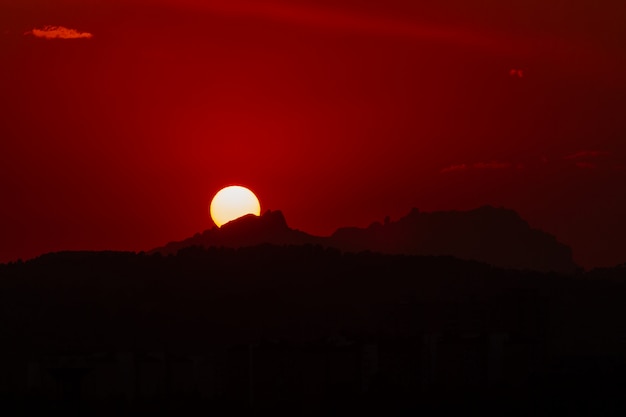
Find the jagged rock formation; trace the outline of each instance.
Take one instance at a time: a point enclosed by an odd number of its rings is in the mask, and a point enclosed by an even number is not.
[[[220,228],[214,227],[185,240],[178,242],[170,242],[163,247],[155,249],[149,252],[159,252],[165,255],[174,254],[181,249],[192,246],[211,247],[228,247],[233,248],[259,245],[265,243],[280,245],[325,244],[324,238],[316,237],[300,231],[289,228],[282,212],[269,210],[261,216],[247,215],[224,225]]]
[[[289,228],[281,211],[269,211],[258,217],[249,215],[231,222],[220,228],[214,228],[180,242],[173,242],[152,251],[164,254],[174,254],[179,250],[190,246],[213,247],[244,247],[265,243],[285,245],[315,244],[352,252],[369,251],[391,254],[426,255],[448,255],[463,259],[484,262],[498,267],[572,273],[579,269],[573,261],[571,248],[557,241],[555,237],[540,230],[533,229],[513,210],[485,206],[472,210],[423,213],[416,209],[397,221],[374,222],[367,228],[348,227],[339,229],[329,237],[319,237]]]
[[[333,245],[344,250],[353,251],[369,250],[384,253],[398,253],[420,255],[450,255],[463,259],[471,259],[501,267],[542,271],[575,272],[578,266],[573,262],[571,248],[557,241],[555,237],[540,230],[533,229],[513,210],[485,206],[469,211],[457,211],[422,213],[415,208],[406,216],[397,221],[386,224],[374,223],[367,228],[340,228],[329,238]]]

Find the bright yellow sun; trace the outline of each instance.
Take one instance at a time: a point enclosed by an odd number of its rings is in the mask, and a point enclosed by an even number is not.
[[[211,217],[217,226],[220,227],[224,224],[248,214],[252,214],[258,216],[260,215],[260,204],[258,199],[254,193],[247,188],[240,186],[229,186],[220,190],[213,198],[210,205],[210,213]]]

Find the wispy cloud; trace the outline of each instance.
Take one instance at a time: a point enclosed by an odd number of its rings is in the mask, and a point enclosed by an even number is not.
[[[509,169],[514,167],[518,169],[524,168],[524,164],[520,164],[514,165],[513,163],[507,162],[491,161],[493,162],[481,162],[470,164],[462,164],[452,165],[444,168],[440,170],[440,173],[446,173],[458,171],[475,170],[492,170]]]
[[[318,28],[346,31],[373,35],[398,37],[421,40],[430,40],[453,44],[459,44],[507,53],[513,49],[531,52],[531,47],[525,39],[513,38],[481,30],[451,25],[433,24],[357,12],[344,8],[315,5],[316,2],[297,2],[285,0],[214,0],[210,1],[188,0],[153,0],[169,4],[186,5],[193,8],[198,7],[213,13],[249,16],[280,22]]]
[[[611,155],[610,152],[598,150],[583,150],[564,156],[563,159],[574,165],[577,169],[589,170],[599,168],[609,168],[607,159],[602,157]]]
[[[605,151],[593,150],[582,150],[584,151],[579,151],[575,153],[564,156],[563,159],[570,160],[576,160],[586,158],[592,158],[609,155],[610,153]]]
[[[74,29],[70,29],[62,26],[46,26],[42,28],[36,28],[32,30],[25,33],[25,35],[32,35],[39,38],[50,39],[88,39],[93,37],[93,34],[86,32],[80,32]]]
[[[444,168],[439,172],[444,173],[458,171],[463,171],[468,169],[470,167],[466,164],[461,164],[457,165],[452,165]]]

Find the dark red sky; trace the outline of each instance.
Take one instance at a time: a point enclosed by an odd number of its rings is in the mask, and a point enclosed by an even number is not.
[[[472,208],[487,204],[515,209],[534,227],[545,230],[573,248],[576,261],[586,267],[626,263],[626,2],[601,0],[547,1],[385,0],[160,1],[35,0],[1,0],[0,11],[0,263],[60,249],[104,249],[145,250],[213,227],[206,209],[214,192],[232,183],[248,185],[261,199],[262,210],[281,208],[291,226],[315,234],[329,234],[341,225],[364,226],[389,214],[395,220],[416,206],[424,211]],[[94,36],[80,39],[42,39],[31,33],[48,25],[61,26]]]

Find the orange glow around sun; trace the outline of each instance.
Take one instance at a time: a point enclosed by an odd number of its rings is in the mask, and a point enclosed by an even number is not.
[[[210,215],[216,225],[220,227],[224,224],[248,214],[252,214],[258,216],[260,215],[260,204],[258,199],[254,193],[247,188],[240,186],[231,186],[221,189],[213,198],[210,205]]]

